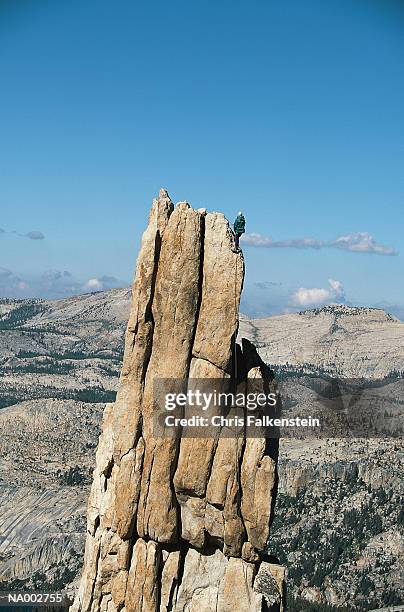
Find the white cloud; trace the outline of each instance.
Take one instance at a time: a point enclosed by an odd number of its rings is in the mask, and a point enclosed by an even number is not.
[[[103,288],[103,283],[97,278],[91,278],[85,283],[84,288],[91,292],[94,291],[101,291]]]
[[[95,277],[88,280],[84,285],[84,289],[90,292],[107,290],[113,288],[122,287],[123,283],[113,276],[104,275],[100,277]]]
[[[341,282],[333,279],[328,279],[329,287],[325,288],[307,288],[301,287],[296,290],[292,297],[292,301],[295,306],[302,307],[310,307],[323,305],[327,303],[334,303],[336,302],[341,303],[345,302],[345,296],[343,286]]]
[[[322,241],[309,238],[296,239],[279,241],[273,241],[271,237],[267,237],[257,233],[244,234],[241,239],[244,245],[268,248],[307,248],[318,249],[324,247],[324,242]]]
[[[69,271],[47,270],[40,275],[25,277],[25,275],[18,275],[7,269],[0,267],[0,297],[19,298],[31,298],[60,299],[89,292],[101,291],[113,288],[123,287],[129,284],[112,276],[103,276],[90,278],[86,281],[79,280],[72,275]]]
[[[294,287],[281,283],[266,281],[247,283],[242,294],[240,311],[250,317],[255,318],[264,317],[292,312],[298,312],[304,309],[324,306],[328,304],[342,303],[352,305],[346,295],[341,280],[329,279],[328,286],[318,288]],[[404,304],[384,302],[375,303],[358,303],[354,305],[372,307],[382,309],[404,322]]]
[[[366,232],[358,232],[338,237],[330,246],[353,252],[372,253],[382,255],[397,255],[397,252],[394,248],[383,245],[376,242],[373,236]]]
[[[296,305],[301,306],[311,306],[317,304],[325,303],[329,299],[330,293],[329,289],[312,288],[314,289],[300,288],[294,293],[294,301]]]
[[[309,249],[335,248],[357,253],[368,253],[391,256],[399,254],[394,248],[377,243],[373,236],[366,232],[357,232],[338,237],[334,240],[330,241],[326,241],[310,238],[302,238],[278,241],[274,241],[272,238],[256,233],[246,234],[241,238],[243,245],[266,248],[286,248]]]
[[[34,230],[27,233],[24,236],[32,240],[44,240],[45,236],[44,235],[41,231]]]
[[[332,289],[335,293],[335,294],[340,296],[344,295],[344,293],[343,286],[341,282],[337,280],[329,279],[328,281]]]
[[[8,232],[0,227],[0,235],[3,234],[11,234],[24,238],[28,238],[32,240],[40,241],[45,239],[45,235],[41,231],[37,230],[33,230],[23,234],[19,232],[14,230],[15,231]]]

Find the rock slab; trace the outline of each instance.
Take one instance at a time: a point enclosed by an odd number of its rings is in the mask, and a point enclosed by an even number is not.
[[[194,378],[213,378],[238,384],[237,391],[247,392],[250,378],[262,378],[263,385],[276,391],[272,373],[260,360],[253,346],[248,343],[236,348],[240,296],[244,278],[244,260],[241,252],[235,252],[232,232],[224,215],[194,209],[184,201],[174,207],[166,191],[162,189],[152,205],[148,227],[143,235],[132,292],[132,304],[125,340],[124,360],[116,402],[106,406],[88,507],[87,539],[83,571],[78,593],[71,609],[80,612],[226,611],[255,611],[267,609],[268,601],[274,601],[280,610],[282,596],[265,593],[264,585],[273,585],[279,592],[279,580],[262,578],[272,565],[262,561],[267,544],[277,480],[277,441],[237,437],[185,438],[178,434],[169,438],[153,437],[153,386],[155,379],[181,379],[191,385]]]

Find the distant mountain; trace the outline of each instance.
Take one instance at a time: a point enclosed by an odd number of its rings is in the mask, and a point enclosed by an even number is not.
[[[122,352],[122,334],[125,328],[129,313],[131,292],[130,287],[76,296],[58,301],[34,300],[16,300],[0,299],[0,331],[13,333],[1,333],[1,355],[15,354],[22,342],[24,349],[28,349],[27,344],[35,351],[39,346],[57,348],[61,350],[85,350],[92,353],[98,352]],[[54,336],[60,336],[59,342]]]
[[[27,300],[0,300],[0,408],[30,399],[51,398],[70,399],[89,402],[110,401],[114,399],[123,351],[123,337],[128,317],[131,292],[127,288],[98,293],[88,294],[57,301]]]
[[[343,377],[382,378],[392,373],[404,372],[404,323],[379,309],[342,306],[338,305],[259,319],[250,319],[241,315],[239,336],[252,338],[263,359],[271,364],[280,364],[294,366],[306,366],[307,371],[320,371]]]
[[[115,394],[123,351],[123,337],[129,313],[131,294],[129,287],[78,296],[58,301],[32,300],[0,300],[0,408],[30,399],[51,398],[95,402],[112,401]],[[266,362],[279,369],[343,377],[358,377],[377,378],[401,376],[404,370],[404,324],[382,310],[341,306],[328,306],[323,308],[259,319],[250,319],[241,314],[239,338],[246,337],[258,347],[261,355]]]
[[[245,337],[258,344],[262,357],[269,363],[275,365],[305,366],[307,370],[318,370],[346,377],[384,377],[391,373],[404,371],[404,323],[380,309],[336,305],[294,313],[256,319],[240,316],[239,338]],[[57,356],[59,362],[63,356],[73,359],[80,355],[89,359],[120,359],[123,349],[122,340],[129,313],[131,293],[130,287],[77,296],[58,301],[32,300],[0,300],[0,363],[1,367],[17,365],[13,358],[35,360],[35,356]]]

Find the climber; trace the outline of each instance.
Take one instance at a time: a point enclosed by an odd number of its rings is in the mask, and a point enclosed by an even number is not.
[[[239,250],[239,240],[241,236],[245,231],[245,219],[242,212],[240,211],[239,211],[234,223],[235,246],[236,250]]]

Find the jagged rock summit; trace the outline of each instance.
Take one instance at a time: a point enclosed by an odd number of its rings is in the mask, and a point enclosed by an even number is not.
[[[158,438],[153,436],[153,380],[171,378],[188,380],[206,378],[231,379],[234,373],[236,352],[239,376],[237,389],[247,393],[250,379],[262,379],[262,387],[275,389],[273,377],[249,343],[235,349],[239,303],[244,277],[243,253],[234,251],[233,234],[223,214],[192,209],[185,201],[174,207],[166,191],[162,189],[152,207],[148,227],[143,235],[132,293],[132,305],[126,334],[124,360],[116,403],[106,405],[88,508],[87,538],[82,579],[72,610],[83,612],[220,611],[246,612],[281,608],[283,570],[263,560],[266,547],[277,480],[277,445],[275,440],[222,437],[200,438]]]

